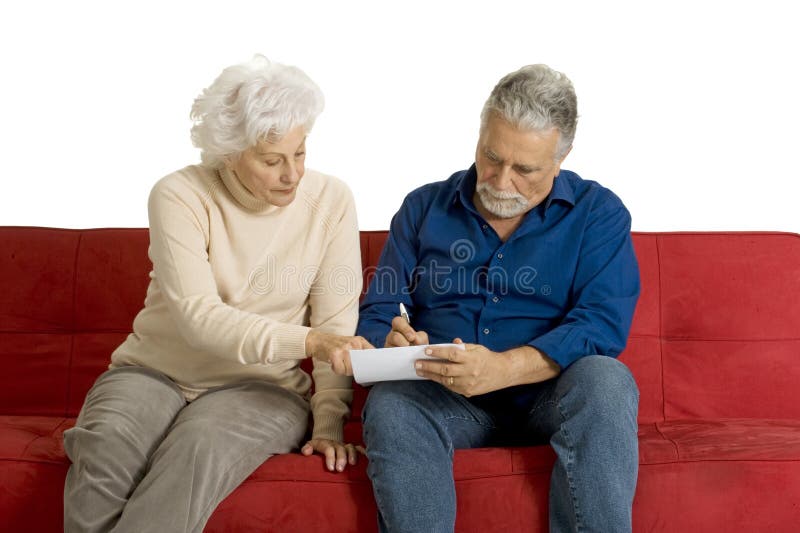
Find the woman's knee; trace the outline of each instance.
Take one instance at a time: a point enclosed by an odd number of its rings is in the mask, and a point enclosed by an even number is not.
[[[126,452],[136,456],[147,456],[158,445],[177,414],[186,403],[175,385],[147,369],[126,367],[108,371],[99,377],[88,394],[74,428],[64,432],[65,452],[74,460],[83,452],[99,456],[109,453],[122,454]]]

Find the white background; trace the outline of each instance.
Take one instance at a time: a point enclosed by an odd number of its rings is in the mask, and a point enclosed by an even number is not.
[[[0,9],[0,146],[3,156],[0,225],[31,225],[81,228],[147,226],[146,197],[157,178],[200,159],[189,139],[189,110],[194,98],[226,66],[249,59],[255,51],[304,69],[324,90],[327,105],[309,139],[307,165],[346,180],[355,193],[361,229],[385,229],[406,193],[421,184],[445,178],[472,163],[480,109],[495,81],[524,64],[543,62],[568,74],[577,88],[580,118],[574,149],[563,166],[613,189],[631,209],[634,230],[779,230],[799,232],[797,148],[800,119],[799,35],[793,2],[763,0],[758,2],[532,1],[453,2],[436,0],[391,2],[223,1],[209,3],[162,0],[158,2],[34,1],[5,3]]]

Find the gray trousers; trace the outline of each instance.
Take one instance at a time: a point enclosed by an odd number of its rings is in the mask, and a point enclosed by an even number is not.
[[[124,367],[108,371],[100,376],[88,394],[75,427],[63,433],[65,450],[72,462],[66,479],[64,518],[66,532],[201,532],[217,505],[271,455],[288,452],[297,447],[305,434],[308,418],[308,403],[298,395],[272,384],[255,380],[240,382],[210,390],[188,404],[176,384],[157,371],[139,367]]]

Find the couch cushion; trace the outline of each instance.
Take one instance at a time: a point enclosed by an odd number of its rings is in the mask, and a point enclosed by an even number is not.
[[[64,407],[70,384],[70,368],[72,357],[72,336],[68,334],[24,332],[0,332],[0,364],[3,370],[0,374],[0,413],[7,415],[38,415],[61,416],[66,415]]]
[[[669,419],[692,418],[789,418],[800,419],[800,402],[798,398],[798,386],[800,382],[800,339],[748,340],[698,340],[666,339],[661,342],[664,368],[665,412]]]
[[[0,332],[70,332],[74,322],[73,294],[76,271],[76,258],[81,232],[77,230],[37,228],[0,227],[0,307]]]
[[[800,381],[800,237],[796,234],[760,233],[702,234],[665,234],[659,237],[662,348],[665,412],[666,418],[800,418],[800,404],[797,400],[797,385]]]
[[[83,231],[76,261],[75,306],[75,331],[131,332],[134,316],[143,306],[152,268],[148,255],[149,233],[147,229],[130,228],[126,229],[96,229]]]
[[[634,529],[642,531],[663,530],[667,523],[671,530],[760,530],[783,531],[796,512],[791,505],[800,499],[800,420],[671,420],[640,426],[640,473],[634,508]],[[375,507],[363,457],[357,466],[339,474],[326,471],[321,456],[304,457],[296,453],[273,457],[260,467],[216,509],[205,531],[220,532],[242,530],[280,531],[305,530],[329,530],[334,523],[337,531],[376,531]],[[549,446],[457,450],[454,459],[454,474],[458,495],[458,531],[463,532],[546,530],[549,479],[555,455]],[[0,416],[0,516],[14,524],[34,524],[38,531],[57,531],[61,526],[61,492],[68,465],[63,450],[62,433],[75,422],[68,418]],[[753,490],[776,494],[775,498],[752,498]],[[12,517],[13,513],[40,511],[36,515]],[[674,516],[675,509],[681,509],[680,516]]]

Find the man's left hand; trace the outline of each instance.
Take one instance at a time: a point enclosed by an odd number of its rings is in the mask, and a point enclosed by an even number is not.
[[[447,388],[468,397],[487,393],[510,386],[509,365],[507,359],[503,355],[478,344],[464,344],[464,349],[449,347],[431,347],[426,350],[426,354],[446,361],[418,360],[415,364],[416,372],[418,376],[438,382]],[[455,339],[454,344],[463,344],[460,339]]]

